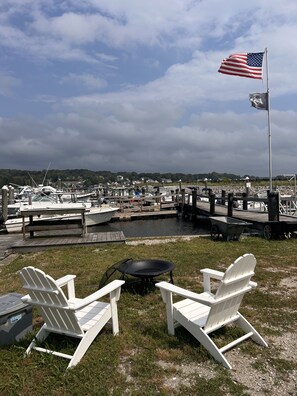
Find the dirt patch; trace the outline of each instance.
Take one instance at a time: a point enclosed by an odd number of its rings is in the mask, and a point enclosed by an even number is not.
[[[159,361],[158,364],[165,370],[169,373],[168,377],[164,380],[164,386],[166,389],[173,390],[177,391],[180,387],[185,386],[191,386],[191,382],[193,377],[202,377],[208,380],[215,377],[215,371],[212,369],[211,364],[204,363],[196,364],[193,363],[189,364],[182,364],[178,366],[164,361]]]
[[[188,241],[194,238],[204,237],[202,236],[204,235],[188,235],[186,236],[175,236],[163,238],[154,238],[142,239],[144,238],[139,239],[127,240],[125,244],[135,246],[140,245],[151,245],[162,244],[171,242],[184,241]]]
[[[297,394],[297,370],[286,371],[278,369],[270,359],[264,360],[261,355],[253,357],[243,355],[238,347],[228,353],[228,359],[234,368],[231,372],[231,376],[235,382],[245,385],[249,390],[249,395],[253,396],[266,395],[280,396]],[[279,358],[293,362],[297,364],[296,347],[297,337],[295,333],[287,333],[279,337],[271,337],[269,341],[269,348],[276,349],[275,358]]]
[[[278,369],[268,357],[266,360],[261,356],[261,349],[259,349],[259,355],[253,357],[245,355],[239,346],[226,353],[228,360],[232,366],[232,370],[228,371],[234,383],[242,384],[248,388],[247,393],[251,396],[271,395],[276,396],[292,395],[297,395],[297,370],[286,371]],[[208,380],[216,376],[216,363],[211,361],[197,364],[185,364],[177,365],[159,360],[158,364],[169,373],[164,382],[164,387],[175,392],[177,392],[181,386],[191,386],[191,380],[193,380],[193,375],[197,377],[202,377]],[[287,333],[279,337],[272,337],[268,340],[269,346],[272,350],[272,354],[276,358],[293,362],[297,364],[297,337],[296,333]],[[275,355],[273,352],[275,348]]]
[[[297,276],[291,276],[293,277],[288,277],[281,280],[280,285],[282,287],[287,288],[285,289],[289,289],[293,292],[296,291],[297,287]]]

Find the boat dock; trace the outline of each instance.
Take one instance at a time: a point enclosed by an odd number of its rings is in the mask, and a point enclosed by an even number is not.
[[[126,239],[122,231],[117,231],[111,232],[88,233],[84,236],[78,235],[70,235],[60,234],[48,236],[42,236],[24,239],[22,234],[4,234],[0,235],[0,260],[2,260],[12,253],[25,253],[45,250],[51,248],[59,248],[79,246],[92,246],[104,243],[125,243]]]
[[[277,237],[290,236],[296,236],[297,230],[297,217],[290,215],[283,215],[279,213],[277,197],[276,195],[274,198],[274,205],[270,205],[271,207],[269,212],[269,204],[268,207],[268,211],[245,210],[236,208],[232,206],[232,201],[227,203],[229,205],[215,204],[215,199],[209,199],[209,202],[205,201],[193,199],[191,204],[184,204],[180,209],[184,216],[190,216],[193,218],[199,218],[199,216],[203,216],[207,217],[212,216],[227,216],[231,218],[247,222],[252,224],[252,228],[261,232],[267,240]]]
[[[257,225],[262,225],[269,221],[269,216],[268,212],[261,212],[249,210],[244,210],[233,208],[232,213],[233,218],[253,223],[256,227]],[[197,209],[199,213],[208,216],[210,215],[210,204],[207,202],[197,201]],[[228,216],[228,210],[227,206],[217,205],[215,207],[215,215],[220,216]],[[280,215],[279,217],[279,221],[286,221],[294,223],[297,223],[297,218],[292,216],[288,216]]]
[[[178,210],[177,212],[176,208],[172,207],[173,208],[169,210],[149,211],[134,211],[128,210],[130,211],[117,212],[112,216],[111,222],[118,221],[140,220],[154,219],[159,218],[165,218],[176,217],[178,214]]]
[[[50,231],[50,229],[43,231],[38,230],[36,236],[25,237],[25,234],[18,233],[6,234],[0,234],[0,261],[12,253],[24,253],[43,250],[50,248],[60,248],[74,246],[83,246],[94,245],[104,243],[125,243],[126,239],[123,231],[87,233],[83,234],[76,234],[72,229],[72,234],[67,234],[67,226],[66,229],[62,231]],[[166,209],[155,211],[137,210],[127,210],[115,213],[111,222],[118,221],[143,220],[151,219],[175,217],[179,214],[172,204],[170,209]]]

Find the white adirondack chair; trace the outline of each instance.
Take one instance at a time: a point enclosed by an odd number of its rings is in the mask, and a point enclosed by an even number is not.
[[[189,291],[166,282],[157,283],[156,286],[160,288],[163,300],[166,305],[168,332],[173,336],[175,332],[175,327],[182,325],[201,343],[218,362],[222,363],[224,367],[231,369],[232,368],[223,353],[239,343],[250,337],[257,343],[263,346],[267,346],[267,344],[257,331],[253,327],[238,311],[244,294],[258,285],[254,282],[249,281],[254,274],[256,263],[254,255],[250,254],[246,254],[237,259],[234,263],[229,266],[225,273],[206,268],[200,271],[203,273],[204,292],[199,294]],[[210,333],[222,327],[235,322],[244,331],[244,335],[221,348],[217,347],[212,338],[208,337]],[[214,295],[211,291],[211,278],[221,281]],[[184,297],[185,299],[175,303],[173,301],[174,294]]]
[[[121,287],[124,281],[120,280],[115,280],[104,287],[85,298],[81,299],[75,297],[75,292],[74,281],[75,275],[67,275],[57,280],[38,269],[30,266],[23,268],[20,272],[20,276],[24,287],[28,293],[22,300],[36,306],[44,320],[44,324],[26,351],[26,355],[30,353],[32,349],[41,352],[49,353],[71,360],[67,368],[75,366],[81,359],[95,338],[107,322],[111,320],[114,335],[118,334],[119,330],[117,307],[117,302],[120,296]],[[57,333],[81,339],[73,355],[64,354],[60,352],[47,349],[37,346],[51,333]],[[110,302],[101,302],[97,300],[108,294],[110,295]],[[68,299],[62,289],[63,286],[67,286]]]

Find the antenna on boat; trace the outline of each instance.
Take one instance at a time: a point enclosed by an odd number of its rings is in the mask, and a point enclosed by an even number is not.
[[[28,171],[28,174],[30,178],[33,183],[33,187],[35,184],[35,187],[39,186],[37,184],[33,178]]]
[[[47,176],[47,174],[49,170],[51,163],[51,161],[48,166],[44,177],[42,183],[43,186],[45,181],[45,180]]]

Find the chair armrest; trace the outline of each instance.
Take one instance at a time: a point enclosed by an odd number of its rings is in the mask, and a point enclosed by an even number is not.
[[[114,280],[99,290],[86,297],[85,298],[78,301],[73,302],[69,301],[69,305],[70,309],[74,310],[78,310],[101,298],[106,295],[110,293],[111,297],[114,295],[117,302],[119,298],[121,286],[126,282],[122,280]]]
[[[208,294],[200,294],[186,290],[186,289],[179,287],[167,282],[163,281],[158,283],[155,286],[161,289],[162,297],[164,292],[167,293],[173,293],[185,298],[187,298],[200,303],[208,306],[212,306],[215,302],[214,298]],[[163,298],[164,302],[167,300]]]
[[[76,275],[66,275],[56,280],[57,285],[60,287],[67,285],[68,300],[69,299],[75,298],[75,293],[74,280],[76,277]]]
[[[224,272],[219,271],[208,268],[206,268],[199,271],[204,274],[209,274],[210,276],[211,277],[215,279],[221,280],[223,278],[224,274]]]
[[[204,291],[210,293],[211,291],[211,287],[210,282],[211,278],[218,280],[220,280],[223,278],[224,274],[223,272],[207,268],[203,269],[199,272],[203,273],[203,283]]]
[[[56,284],[57,283],[59,287],[61,287],[65,285],[69,282],[75,279],[76,277],[76,275],[68,275],[64,276],[56,280]]]

